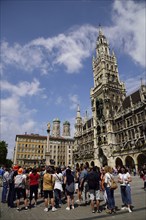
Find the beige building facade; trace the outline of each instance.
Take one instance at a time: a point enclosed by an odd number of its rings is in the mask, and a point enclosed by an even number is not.
[[[46,158],[47,152],[49,155],[49,164],[52,164],[51,163],[55,166],[59,166],[63,165],[68,166],[68,165],[72,167],[73,166],[73,162],[72,158],[74,147],[74,140],[70,135],[70,123],[67,121],[63,123],[63,128],[62,137],[60,134],[60,121],[58,118],[53,120],[52,131],[51,130],[51,125],[50,128],[49,141],[47,141],[48,136],[42,136],[38,134],[27,134],[27,133],[19,135],[16,135],[15,143],[14,156],[14,164],[17,164],[24,167],[30,167],[46,165]]]
[[[89,165],[93,162],[100,167],[106,164],[116,167],[123,165],[133,168],[139,169],[146,161],[146,86],[142,82],[139,89],[130,95],[126,96],[125,84],[120,81],[116,56],[113,51],[111,52],[106,38],[100,29],[99,31],[99,35],[96,42],[96,55],[92,61],[94,85],[90,92],[92,116],[89,120],[87,116],[83,119],[81,115],[79,106],[78,105],[75,127],[75,133],[74,137],[75,141],[74,162],[75,164],[88,163]]]

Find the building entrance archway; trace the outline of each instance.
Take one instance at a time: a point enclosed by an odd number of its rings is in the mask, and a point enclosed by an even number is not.
[[[76,168],[79,168],[79,163],[76,163]]]
[[[92,167],[96,166],[95,165],[94,161],[91,161],[90,166]]]
[[[123,166],[123,162],[122,162],[121,158],[117,157],[119,158],[116,158],[115,165],[116,169],[118,167],[122,167]]]
[[[127,156],[125,159],[125,163],[126,167],[129,167],[127,168],[131,169],[135,168],[135,164],[133,158],[131,156]]]
[[[88,168],[89,168],[89,163],[87,162],[85,163]]]
[[[138,170],[139,170],[144,166],[142,165],[146,164],[146,155],[141,153],[141,154],[138,155],[137,160]]]

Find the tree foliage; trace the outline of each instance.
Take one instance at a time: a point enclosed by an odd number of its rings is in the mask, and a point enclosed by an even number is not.
[[[2,165],[6,164],[6,159],[7,161],[6,157],[7,157],[8,150],[7,147],[8,149],[8,144],[4,141],[0,141],[0,164]]]

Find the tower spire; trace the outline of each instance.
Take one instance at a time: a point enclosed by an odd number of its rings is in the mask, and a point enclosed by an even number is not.
[[[80,114],[80,107],[78,103],[77,110],[76,120],[75,127],[75,136],[77,136],[81,134],[82,132],[82,118]]]
[[[80,118],[81,117],[80,112],[80,107],[78,103],[77,110],[77,117],[75,118]]]
[[[103,35],[102,30],[101,24],[99,24],[99,35]]]

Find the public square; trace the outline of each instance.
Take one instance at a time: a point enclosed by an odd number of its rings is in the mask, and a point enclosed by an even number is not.
[[[63,204],[61,208],[59,208],[56,212],[52,212],[50,209],[48,212],[44,212],[44,203],[42,198],[39,199],[37,207],[32,208],[27,211],[24,211],[23,209],[19,212],[16,211],[16,208],[8,208],[7,204],[2,204],[1,202],[1,216],[0,216],[2,220],[35,220],[33,219],[42,220],[67,220],[65,219],[72,220],[87,220],[104,219],[111,220],[116,219],[121,220],[125,219],[126,220],[145,220],[146,218],[146,191],[144,191],[143,186],[143,180],[138,177],[140,176],[132,176],[131,190],[132,190],[133,211],[134,212],[130,213],[126,210],[126,211],[121,210],[121,205],[122,205],[120,193],[119,188],[115,191],[115,200],[117,208],[117,213],[115,214],[106,214],[105,210],[104,210],[100,213],[93,213],[92,214],[90,205],[83,206],[79,206],[75,203],[75,209],[73,210],[67,211],[66,208],[66,204]],[[77,198],[75,193],[75,195],[75,202]],[[101,201],[101,205],[105,202]],[[0,189],[2,192],[2,186]],[[21,207],[23,208],[23,202]]]

